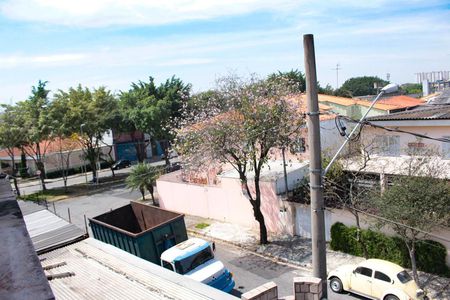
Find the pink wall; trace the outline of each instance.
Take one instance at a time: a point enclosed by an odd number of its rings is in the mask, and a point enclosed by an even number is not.
[[[215,219],[221,221],[233,223],[252,228],[258,229],[259,225],[254,219],[252,206],[242,192],[241,185],[239,180],[230,178],[222,178],[220,185],[201,185],[182,182],[176,174],[180,172],[174,172],[160,177],[157,181],[157,190],[161,207],[170,210],[192,215]],[[287,213],[280,213],[280,209],[282,205],[275,192],[275,184],[270,182],[261,182],[262,203],[261,208],[265,218],[267,230],[272,233],[288,233],[293,234],[292,226],[286,228],[286,223],[283,219]]]

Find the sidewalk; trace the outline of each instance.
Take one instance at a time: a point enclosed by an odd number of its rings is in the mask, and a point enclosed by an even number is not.
[[[264,245],[259,245],[259,233],[249,228],[246,228],[235,224],[227,223],[195,216],[185,215],[185,221],[187,229],[189,233],[203,236],[214,240],[218,240],[229,243],[260,255],[282,262],[291,264],[312,272],[311,259],[311,240],[295,236],[293,237],[269,237],[270,244]],[[420,279],[424,284],[429,296],[433,299],[450,299],[450,278],[444,278],[434,275],[420,272]],[[327,266],[328,272],[344,264],[357,264],[364,260],[364,258],[334,251],[327,249]]]

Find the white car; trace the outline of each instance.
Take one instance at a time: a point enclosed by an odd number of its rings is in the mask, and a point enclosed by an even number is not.
[[[417,300],[428,299],[407,272],[401,266],[384,260],[376,259],[369,259],[357,265],[344,265],[329,273],[328,278],[330,282],[330,287],[332,291],[338,293],[347,291],[367,297],[371,299],[392,300]]]

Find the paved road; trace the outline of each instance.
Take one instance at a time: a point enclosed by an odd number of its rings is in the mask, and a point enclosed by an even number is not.
[[[26,195],[37,192],[42,190],[40,180],[34,180],[30,181],[19,183],[19,188],[22,194]],[[92,180],[92,172],[87,172],[87,173],[72,175],[68,177],[68,185],[72,185],[84,183]],[[62,178],[57,178],[55,179],[50,179],[46,180],[46,186],[48,189],[60,187],[63,187],[64,185]],[[103,169],[99,171],[99,178],[112,176],[112,173],[110,169]],[[129,173],[131,168],[126,168],[124,169],[116,170],[114,174]],[[160,166],[165,164],[165,161],[161,160],[150,163],[151,165],[156,166]],[[172,163],[179,162],[178,157],[170,159]]]
[[[130,200],[136,200],[140,198],[140,193],[137,191],[132,191],[125,187],[125,184],[113,187],[103,192],[91,195],[77,197],[61,201],[54,202],[54,207],[58,215],[68,221],[68,209],[70,210],[71,220],[74,224],[81,228],[85,229],[84,216],[85,214],[87,218],[91,218],[116,208],[129,204]],[[53,205],[49,205],[49,209],[53,212]]]
[[[239,296],[241,294],[269,281],[273,281],[278,284],[279,296],[286,296],[292,294],[293,278],[297,276],[310,276],[308,272],[298,268],[275,262],[270,259],[264,258],[237,247],[231,246],[227,244],[216,243],[216,255],[235,276],[236,284],[234,295]],[[123,185],[120,185],[94,195],[77,197],[62,201],[55,202],[55,206],[57,214],[66,219],[68,219],[67,209],[70,209],[72,222],[81,228],[85,228],[83,216],[92,217],[124,205],[129,203],[129,201],[139,199],[140,196],[138,192],[132,192]],[[329,291],[329,299],[333,300],[350,299],[362,299],[352,297],[345,295],[337,295]],[[48,209],[52,210],[52,206]]]

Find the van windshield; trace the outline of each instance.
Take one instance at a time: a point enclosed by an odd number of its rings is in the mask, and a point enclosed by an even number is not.
[[[214,258],[214,254],[209,246],[201,251],[179,261],[175,261],[176,272],[180,274],[185,274],[196,268],[209,260]]]

